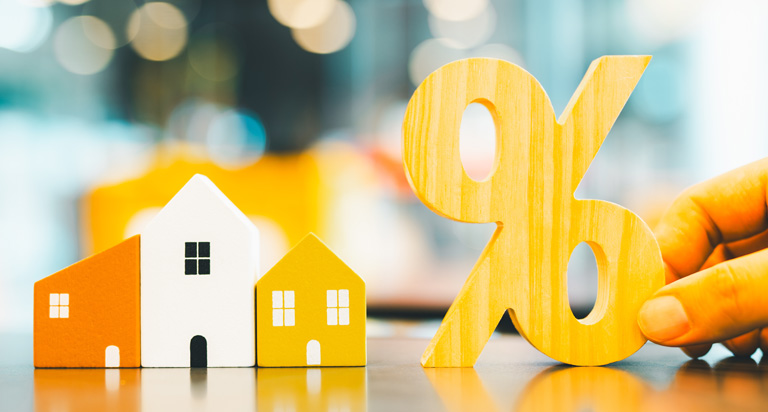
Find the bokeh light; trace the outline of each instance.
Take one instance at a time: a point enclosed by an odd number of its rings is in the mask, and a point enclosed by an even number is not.
[[[97,73],[103,70],[112,59],[115,40],[111,30],[102,20],[92,16],[77,16],[66,21],[57,29],[54,40],[54,51],[57,61],[67,70],[73,73],[85,75]],[[88,34],[89,33],[99,39],[99,44],[92,41]]]
[[[478,15],[470,19],[457,21],[453,20],[445,20],[430,14],[428,20],[430,30],[433,36],[440,39],[445,42],[450,46],[456,48],[468,48],[477,46],[483,43],[489,39],[495,30],[497,19],[496,11],[490,3]]]
[[[212,120],[221,110],[217,105],[198,98],[193,98],[185,101],[175,107],[168,119],[168,123],[166,127],[167,132],[170,138],[186,141],[200,145],[204,145],[206,141],[208,128]]]
[[[182,12],[173,5],[162,2],[147,3],[132,14],[129,20],[127,28],[127,35],[131,42],[131,46],[139,55],[148,60],[159,61],[168,60],[177,56],[184,48],[187,42],[187,21]]]
[[[115,49],[117,45],[115,35],[111,29],[103,20],[90,16],[84,16],[81,20],[83,27],[83,31],[89,40],[94,44],[105,49]]]
[[[340,0],[336,0],[333,10],[329,17],[323,22],[317,26],[305,29],[292,29],[292,34],[295,41],[304,49],[313,53],[322,54],[333,53],[347,46],[352,39],[354,35],[356,27],[356,20],[355,15],[352,9],[347,3]]]
[[[236,75],[239,69],[239,64],[236,52],[224,36],[216,35],[220,29],[215,25],[209,25],[198,31],[192,38],[188,51],[188,57],[191,67],[201,76],[209,80],[216,81],[222,81],[230,79]]]
[[[470,51],[466,57],[483,57],[500,59],[514,63],[520,66],[524,66],[524,62],[520,53],[515,49],[505,44],[497,43],[487,44]]]
[[[374,122],[375,126],[375,130],[376,146],[393,159],[398,159],[402,158],[402,125],[408,102],[405,100],[397,100],[384,106]]]
[[[216,114],[211,120],[208,130],[206,144],[211,158],[218,164],[224,167],[241,167],[252,163],[262,156],[266,148],[267,138],[264,126],[260,118],[254,114],[234,109],[226,109]]]
[[[116,44],[117,48],[127,44],[130,40],[127,36],[127,27],[130,17],[138,8],[136,4],[133,0],[89,0],[82,8],[82,15],[89,15],[96,16],[101,19],[111,27],[115,35]],[[89,38],[98,43],[89,33]]]
[[[73,6],[76,5],[80,5],[89,1],[90,0],[58,0],[58,2],[64,4]]]
[[[229,168],[238,168],[251,164],[257,160],[264,154],[267,144],[267,136],[265,127],[259,116],[247,110],[234,108],[199,99],[190,99],[179,104],[170,115],[166,129],[172,138],[192,143],[194,148],[205,148],[205,154],[222,167]]]
[[[627,15],[630,21],[630,25],[644,42],[658,45],[667,43],[678,39],[688,34],[694,26],[697,17],[700,13],[702,6],[705,2],[694,0],[627,0],[626,6],[628,10]]]
[[[488,0],[424,0],[424,4],[431,14],[443,20],[458,21],[472,19],[479,15],[488,5]]]
[[[298,29],[305,29],[319,25],[328,19],[333,11],[336,4],[337,0],[268,0],[267,4],[271,14],[280,23],[291,28]]]
[[[35,50],[43,43],[50,33],[53,20],[51,9],[40,3],[30,1],[24,2],[13,0],[0,0],[0,48],[4,48],[18,52],[29,52]]]
[[[202,0],[162,0],[165,2],[174,6],[180,10],[186,18],[189,23],[194,20],[200,12],[202,7]]]
[[[441,39],[428,39],[418,45],[411,53],[408,66],[409,76],[413,84],[417,86],[431,73],[444,65],[453,61],[474,57],[480,57],[495,58],[508,61],[518,65],[523,66],[523,60],[519,52],[513,48],[507,45],[498,43],[484,45],[475,49],[464,50],[451,47],[446,42]]]
[[[52,5],[57,2],[55,1],[57,0],[17,0],[17,2],[26,6],[37,7],[47,7]]]
[[[438,39],[428,39],[418,45],[412,52],[408,63],[409,76],[413,84],[417,86],[432,72],[445,64],[465,57],[465,53],[461,50],[447,46],[446,44]]]

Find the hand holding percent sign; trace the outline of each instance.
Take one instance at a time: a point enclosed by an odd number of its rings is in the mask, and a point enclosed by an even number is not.
[[[435,71],[420,85],[409,102],[403,125],[405,171],[418,198],[437,214],[465,223],[497,223],[497,228],[421,359],[423,367],[473,366],[506,309],[519,332],[540,351],[559,361],[576,365],[600,365],[627,358],[646,342],[635,320],[641,304],[664,283],[663,263],[658,245],[649,228],[636,214],[615,204],[598,200],[576,200],[573,194],[650,60],[650,56],[605,56],[593,62],[560,119],[556,120],[552,105],[540,84],[529,73],[509,62],[481,57],[453,62]],[[491,174],[481,182],[469,178],[462,167],[459,151],[459,129],[464,108],[474,102],[483,104],[491,113],[496,126],[496,152]],[[577,321],[570,309],[566,283],[567,264],[572,251],[579,242],[588,242],[597,259],[599,285],[596,304],[588,317]]]

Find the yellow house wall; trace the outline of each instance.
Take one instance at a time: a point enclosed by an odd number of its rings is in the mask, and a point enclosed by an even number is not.
[[[321,347],[321,366],[362,366],[366,364],[366,302],[364,281],[360,278],[315,237],[310,235],[280,261],[258,283],[256,288],[257,346],[258,366],[307,366],[306,347],[309,340],[317,340]],[[350,325],[327,326],[327,290],[349,289]],[[272,326],[272,291],[294,290],[295,326]]]

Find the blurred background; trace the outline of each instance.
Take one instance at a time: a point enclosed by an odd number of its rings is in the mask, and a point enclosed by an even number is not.
[[[540,80],[560,114],[592,60],[604,54],[652,54],[653,60],[581,184],[575,196],[610,200],[632,209],[652,225],[677,192],[687,186],[768,154],[767,126],[763,114],[768,108],[768,5],[763,1],[633,0],[177,0],[152,2],[121,0],[0,0],[0,330],[31,332],[33,282],[138,232],[194,173],[206,173],[256,224],[262,233],[262,274],[307,232],[314,231],[366,280],[371,316],[441,319],[495,228],[454,222],[433,214],[414,197],[402,171],[400,130],[406,104],[418,84],[432,71],[453,60],[476,56],[501,58],[522,66]],[[494,131],[489,111],[473,103],[464,112],[461,130],[462,161],[470,177],[483,178],[489,171],[494,148]],[[597,287],[595,259],[583,243],[573,252],[568,271],[569,296],[576,317],[586,316],[594,303]],[[388,328],[373,322],[372,334]]]

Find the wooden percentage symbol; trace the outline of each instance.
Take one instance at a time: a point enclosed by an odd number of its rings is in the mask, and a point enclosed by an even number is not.
[[[436,213],[456,221],[472,223],[497,223],[497,228],[422,357],[423,367],[472,367],[506,309],[518,330],[538,350],[559,361],[576,365],[601,365],[627,358],[646,342],[636,323],[636,315],[643,302],[664,283],[664,269],[658,244],[648,226],[633,212],[607,201],[575,199],[573,194],[649,62],[651,56],[605,56],[593,62],[560,118],[556,119],[551,102],[539,82],[525,70],[509,62],[483,57],[450,62],[427,77],[414,93],[408,105],[403,125],[405,170],[411,186],[420,200]],[[496,152],[491,174],[482,181],[473,180],[464,172],[459,153],[459,130],[463,112],[470,103],[481,103],[491,112],[496,128]],[[598,268],[598,294],[594,308],[586,318],[577,321],[569,307],[566,274],[570,254],[580,242],[586,242],[595,254]]]

